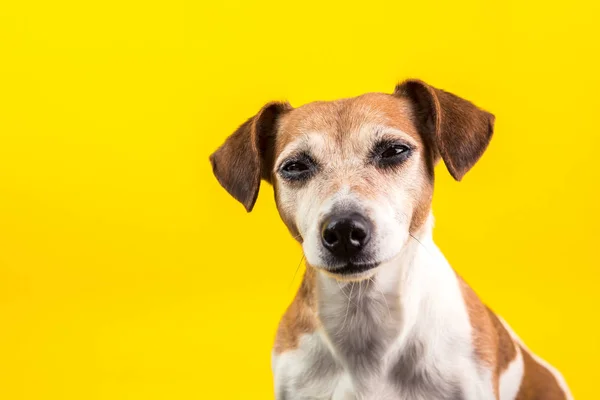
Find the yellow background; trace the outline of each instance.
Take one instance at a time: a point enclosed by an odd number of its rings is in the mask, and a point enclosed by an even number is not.
[[[264,184],[255,211],[249,215],[219,187],[210,170],[208,155],[242,122],[269,100],[289,99],[293,105],[378,91],[391,92],[398,79],[417,77],[469,99],[497,114],[496,134],[484,158],[460,185],[439,165],[434,207],[437,223],[434,237],[453,265],[471,283],[484,300],[507,319],[530,347],[563,371],[577,399],[596,399],[600,350],[599,306],[600,168],[597,160],[600,141],[597,119],[600,103],[598,2],[416,1],[258,1],[30,1],[7,1],[0,3],[0,399],[272,399],[270,351],[276,324],[298,285],[303,267],[294,275],[302,253],[277,217],[271,188]]]

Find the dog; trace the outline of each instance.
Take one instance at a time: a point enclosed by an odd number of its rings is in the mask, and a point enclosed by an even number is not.
[[[250,212],[254,206],[262,179],[273,185],[278,213],[294,238],[302,245],[307,267],[298,292],[279,324],[272,355],[275,395],[278,400],[320,399],[511,400],[548,400],[573,399],[562,374],[528,350],[508,325],[481,302],[476,294],[451,267],[433,241],[431,208],[435,165],[442,159],[451,176],[459,182],[481,157],[492,138],[495,117],[466,100],[416,79],[398,84],[392,94],[375,93],[329,102],[313,102],[294,109],[288,102],[271,102],[245,122],[210,156],[213,172],[220,184]]]

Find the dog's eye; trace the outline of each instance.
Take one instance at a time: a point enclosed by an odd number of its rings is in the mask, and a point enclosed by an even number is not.
[[[281,177],[289,181],[302,181],[308,179],[314,172],[316,168],[316,165],[313,161],[308,155],[303,154],[298,157],[289,160],[283,163],[279,169],[279,173]]]
[[[383,168],[390,167],[401,164],[411,155],[412,149],[410,146],[405,144],[384,140],[377,144],[373,149],[371,155],[371,160],[379,167]]]
[[[386,149],[381,153],[381,158],[383,159],[387,159],[401,155],[409,151],[409,149],[407,146],[398,144],[394,144]]]
[[[283,166],[282,170],[288,173],[292,173],[295,174],[304,172],[309,170],[309,168],[306,164],[302,162],[297,161],[295,162],[290,162],[286,164]]]

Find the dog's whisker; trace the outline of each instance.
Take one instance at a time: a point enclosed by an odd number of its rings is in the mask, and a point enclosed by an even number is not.
[[[358,281],[358,294],[357,299],[355,304],[359,304],[361,301],[361,286],[362,281]],[[350,322],[350,327],[353,323],[353,321],[355,317],[357,314],[358,313],[354,312],[351,317]]]
[[[383,291],[379,286],[375,280],[371,277],[369,279],[373,284],[377,290],[381,293],[384,303],[386,306],[390,319],[392,318],[391,313],[387,299]]]
[[[361,291],[362,281],[359,281],[358,284],[358,300],[356,301],[360,302],[361,300]]]
[[[430,254],[430,252],[428,248],[418,239],[410,232],[409,231],[409,236],[413,239],[421,246],[425,249],[426,252]]]
[[[301,258],[300,262],[299,262],[292,279],[288,287],[288,291],[291,288],[295,280],[297,274],[302,263],[304,259],[304,253]]]
[[[352,293],[354,285],[354,283],[350,283],[351,289],[350,294],[348,297],[348,301],[345,315],[344,320],[341,327],[336,334],[336,335],[340,334],[343,330],[345,326],[345,324],[347,320],[348,315],[351,301],[350,300]]]
[[[344,289],[343,286],[341,286],[340,282],[336,280],[336,282],[340,290],[345,297],[348,298],[349,302],[351,300],[349,296],[346,294]]]
[[[303,235],[299,234],[295,236],[292,236],[293,239],[300,239],[303,237],[301,236]]]

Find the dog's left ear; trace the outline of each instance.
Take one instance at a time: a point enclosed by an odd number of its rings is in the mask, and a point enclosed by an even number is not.
[[[411,99],[415,107],[420,128],[428,134],[437,154],[443,159],[446,166],[453,178],[460,181],[463,177],[481,157],[490,142],[493,133],[494,115],[479,108],[470,102],[452,94],[433,87],[419,80],[407,80],[396,87],[394,95]]]
[[[293,108],[287,103],[273,102],[266,105],[253,117],[249,119],[243,124],[210,156],[213,172],[220,184],[236,199],[243,204],[248,212],[252,210],[258,195],[261,178],[271,182],[271,172],[273,161],[273,150],[278,117],[283,113]]]

